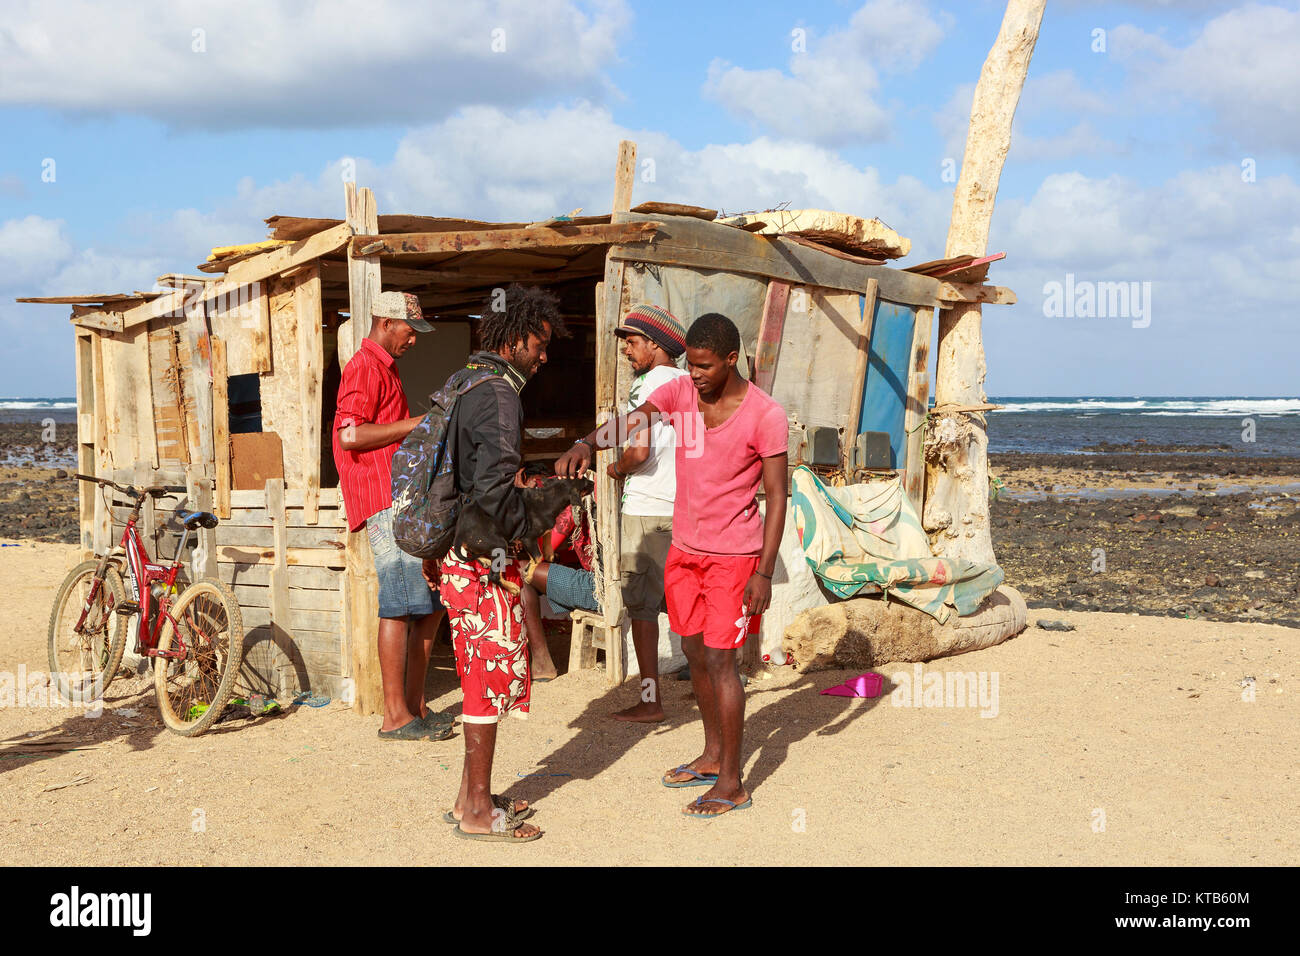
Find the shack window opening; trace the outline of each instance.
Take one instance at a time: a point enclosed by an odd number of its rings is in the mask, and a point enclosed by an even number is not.
[[[229,430],[231,434],[263,432],[259,373],[230,375],[227,383],[229,406]]]

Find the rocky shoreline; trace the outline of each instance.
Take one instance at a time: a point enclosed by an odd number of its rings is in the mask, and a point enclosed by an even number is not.
[[[1108,611],[1229,621],[1255,620],[1300,627],[1300,459],[1223,454],[1220,449],[1149,448],[1138,451],[1103,450],[1090,455],[994,454],[989,461],[998,496],[991,504],[995,552],[1009,582],[1021,591],[1032,608]],[[41,443],[41,425],[5,422],[0,429],[0,471],[0,537],[72,544],[78,542],[74,432],[62,427],[56,443]]]

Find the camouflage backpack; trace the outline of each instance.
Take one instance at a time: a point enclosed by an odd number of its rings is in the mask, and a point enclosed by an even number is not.
[[[398,546],[411,555],[425,559],[441,559],[452,546],[462,498],[456,488],[456,470],[449,438],[449,426],[456,401],[471,389],[502,374],[489,366],[475,364],[455,372],[442,388],[430,396],[431,409],[401,444],[392,459],[391,480],[394,537]]]

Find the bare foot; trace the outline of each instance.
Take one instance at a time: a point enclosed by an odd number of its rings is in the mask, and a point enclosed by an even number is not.
[[[702,756],[683,766],[692,770],[697,774],[716,778],[720,764],[718,759],[710,760]],[[683,783],[699,779],[700,778],[677,768],[673,768],[665,771],[662,780],[666,783]]]
[[[661,705],[657,702],[641,702],[633,706],[610,715],[611,719],[642,723],[658,723],[666,719]]]
[[[491,794],[493,806],[508,813],[523,814],[529,809],[528,801],[521,799],[510,801],[500,795]],[[457,821],[461,821],[464,816],[462,807],[458,804],[453,806],[452,814]]]
[[[493,826],[493,819],[489,818],[484,822],[461,818],[458,825],[464,833],[481,834],[495,832]],[[527,823],[522,823],[510,833],[515,839],[523,839],[543,833],[537,826]]]
[[[682,813],[710,816],[717,816],[730,811],[735,807],[745,803],[750,799],[750,795],[741,787],[734,790],[721,790],[715,786],[683,808]]]

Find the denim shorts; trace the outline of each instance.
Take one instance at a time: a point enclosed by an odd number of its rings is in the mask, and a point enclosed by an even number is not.
[[[392,523],[392,507],[373,514],[366,522],[366,530],[371,546],[378,578],[379,604],[379,617],[386,618],[422,617],[443,608],[439,595],[430,589],[422,573],[422,561],[399,548],[394,539]]]
[[[594,594],[594,576],[592,572],[559,564],[551,564],[547,571],[547,587],[546,596],[550,604],[557,612],[566,613],[579,609],[595,612],[600,610]]]

